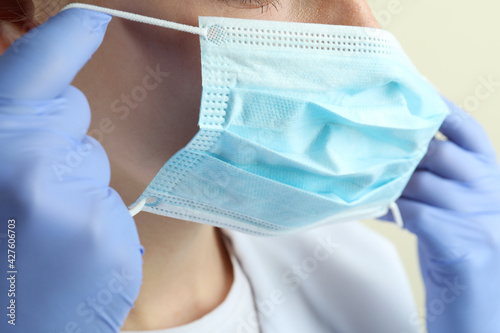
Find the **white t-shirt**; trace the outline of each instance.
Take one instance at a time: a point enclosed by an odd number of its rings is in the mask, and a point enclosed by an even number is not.
[[[379,234],[359,222],[348,222],[319,227],[305,232],[281,237],[265,238],[232,231],[224,230],[232,259],[235,275],[234,283],[227,297],[221,305],[202,318],[187,325],[167,330],[132,332],[137,333],[202,333],[209,332],[252,333],[256,332],[269,333],[418,333],[420,321],[406,275],[394,246]]]

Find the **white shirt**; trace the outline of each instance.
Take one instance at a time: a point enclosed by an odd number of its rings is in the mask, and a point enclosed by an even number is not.
[[[168,330],[133,332],[134,333],[203,333],[207,332],[250,333],[258,332],[259,325],[262,333],[419,333],[415,318],[417,314],[408,281],[396,250],[390,242],[374,231],[358,222],[347,222],[317,228],[297,234],[274,238],[265,238],[224,230],[229,239],[228,246],[234,255],[232,260],[235,274],[234,283],[227,297],[221,305],[202,318],[190,324]],[[241,262],[241,271],[236,258]]]

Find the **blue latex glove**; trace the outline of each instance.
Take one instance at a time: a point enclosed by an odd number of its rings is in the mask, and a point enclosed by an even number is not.
[[[3,235],[0,245],[1,278],[0,283],[0,332],[36,333],[118,332],[138,295],[142,279],[142,249],[135,224],[120,196],[110,186],[110,167],[105,151],[97,141],[86,135],[90,122],[90,111],[86,96],[70,84],[75,76],[101,44],[110,16],[82,9],[71,9],[60,13],[13,44],[0,59],[0,231]],[[14,312],[9,308],[11,299],[15,299],[15,327],[7,322],[13,318],[5,315]],[[15,261],[8,262],[7,250],[15,250]],[[8,289],[15,289],[15,296],[9,297]],[[9,224],[12,228],[7,237]],[[18,271],[11,274],[6,271]],[[12,275],[15,279],[7,280]]]
[[[416,170],[398,202],[406,229],[417,235],[420,265],[426,290],[427,326],[429,333],[500,333],[500,170],[494,149],[482,127],[469,115],[446,99],[451,112],[439,129],[449,140],[433,139],[426,155]],[[418,321],[417,316],[409,320]],[[390,215],[382,219],[392,219]]]

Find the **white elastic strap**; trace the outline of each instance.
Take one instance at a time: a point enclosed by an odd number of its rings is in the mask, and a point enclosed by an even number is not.
[[[206,37],[208,29],[168,21],[146,16],[136,14],[113,9],[92,5],[80,3],[73,3],[63,7],[61,11],[72,8],[79,8],[97,11],[100,12],[132,21],[144,23],[186,32],[201,35]]]
[[[395,222],[400,228],[404,228],[404,225],[403,221],[399,208],[395,202],[391,202],[389,205],[389,209],[390,209],[393,216]]]
[[[146,202],[147,198],[143,198],[131,207],[129,210],[130,215],[133,217],[139,213],[143,208],[146,204]]]

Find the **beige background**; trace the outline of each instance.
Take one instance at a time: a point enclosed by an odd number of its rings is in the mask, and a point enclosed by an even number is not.
[[[490,74],[495,82],[500,82],[500,0],[477,0],[471,1],[441,0],[368,0],[382,27],[395,35],[420,71],[446,96],[456,103],[462,106],[485,127],[500,156],[500,87],[495,88],[490,97],[481,99],[475,96],[475,89],[481,85],[480,77],[487,80]],[[424,314],[424,291],[417,260],[416,247],[416,238],[407,231],[402,231],[393,225],[374,221],[366,221],[366,223],[390,239],[397,246],[409,276],[417,302],[418,311]]]

